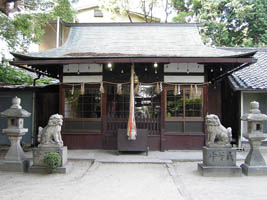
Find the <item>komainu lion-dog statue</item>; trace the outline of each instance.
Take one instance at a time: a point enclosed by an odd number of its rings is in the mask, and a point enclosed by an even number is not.
[[[63,123],[63,116],[58,114],[55,114],[50,116],[47,126],[43,127],[45,128],[39,127],[38,130],[38,142],[41,143],[37,146],[42,147],[62,147],[63,145],[63,143],[61,135],[61,127]]]
[[[206,115],[206,123],[208,134],[208,141],[207,146],[211,147],[216,146],[220,146],[231,147],[232,135],[232,130],[229,126],[229,128],[225,128],[221,123],[220,120],[217,115],[211,114],[210,115]]]

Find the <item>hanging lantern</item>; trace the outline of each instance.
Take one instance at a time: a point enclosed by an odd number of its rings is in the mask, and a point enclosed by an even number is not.
[[[179,84],[178,86],[178,95],[182,94],[181,93],[181,89]]]
[[[110,71],[112,71],[112,63],[108,63],[107,66]]]
[[[85,84],[83,83],[81,83],[81,95],[84,95],[85,91]]]
[[[117,84],[117,93],[118,95],[122,95],[122,84]]]
[[[160,82],[160,92],[162,92],[163,91],[162,82]]]
[[[100,87],[100,92],[103,93],[104,93],[104,89],[103,82],[101,82]]]

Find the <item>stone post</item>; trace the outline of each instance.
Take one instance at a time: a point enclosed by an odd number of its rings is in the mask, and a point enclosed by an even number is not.
[[[266,163],[260,151],[260,147],[262,142],[266,137],[267,139],[267,134],[263,133],[263,122],[267,120],[267,115],[261,113],[259,109],[259,103],[255,101],[254,101],[250,103],[251,108],[250,112],[241,117],[241,120],[247,121],[248,125],[248,129],[246,133],[244,133],[244,137],[249,140],[250,148],[250,150],[245,160],[245,164],[244,162],[241,166],[243,174],[250,175],[267,175],[267,168]]]
[[[7,153],[5,156],[2,164],[0,164],[0,169],[6,171],[21,171],[26,172],[28,169],[29,165],[29,161],[26,157],[22,148],[20,144],[23,134],[24,136],[28,131],[28,129],[24,128],[23,129],[24,117],[28,117],[32,114],[25,110],[20,106],[20,102],[21,102],[20,98],[15,97],[12,101],[12,106],[8,109],[2,112],[1,115],[3,117],[7,117],[8,119],[8,127],[2,131],[9,139],[11,144]]]

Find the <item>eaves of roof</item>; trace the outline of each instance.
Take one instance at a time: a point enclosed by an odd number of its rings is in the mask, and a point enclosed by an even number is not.
[[[36,59],[40,60],[77,59],[100,59],[115,58],[119,59],[130,58],[197,58],[203,59],[214,58],[247,58],[252,57],[256,51],[241,52],[224,50],[217,48],[206,47],[201,40],[198,29],[200,24],[155,23],[88,23],[76,24],[66,23],[66,25],[71,27],[69,36],[65,44],[61,47],[37,53],[25,54],[27,55],[12,53],[16,58],[24,60],[32,60]]]

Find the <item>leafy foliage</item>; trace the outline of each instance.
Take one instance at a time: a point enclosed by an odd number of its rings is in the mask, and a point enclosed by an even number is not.
[[[204,24],[202,31],[202,35],[206,43],[209,42],[214,45],[223,46],[247,46],[262,47],[267,45],[267,0],[194,0],[173,0],[173,4],[174,8],[177,12],[177,16],[173,20],[176,22],[183,22],[196,21]]]
[[[58,154],[60,153],[55,152],[51,152],[47,154],[44,158],[44,162],[48,167],[48,169],[52,171],[58,168],[61,164],[61,160],[62,160],[60,155]]]
[[[118,12],[123,15],[128,16],[130,22],[132,22],[130,11],[136,10],[138,12],[142,13],[144,16],[144,20],[146,23],[150,23],[153,22],[153,13],[154,9],[158,4],[160,0],[139,0],[135,1],[125,0],[99,0],[99,3],[100,7],[114,13]]]
[[[48,24],[49,20],[55,20],[59,16],[61,20],[68,22],[73,22],[75,12],[72,9],[69,0],[25,0],[23,10],[22,10],[11,15],[9,17],[4,14],[0,12],[0,40],[4,41],[8,45],[8,49],[13,52],[26,53],[32,43],[40,43],[42,36],[44,33],[44,27]],[[0,82],[10,83],[11,84],[31,84],[34,82],[34,78],[30,74],[23,70],[11,66],[4,60],[0,66]],[[52,80],[49,78],[42,78],[36,81],[37,84],[47,84]]]
[[[8,44],[10,50],[16,52],[21,52],[25,53],[31,43],[39,43],[44,32],[43,27],[51,20],[55,20],[58,16],[64,21],[69,22],[73,22],[75,12],[71,8],[69,0],[38,0],[34,1],[25,1],[25,9],[21,12],[16,12],[13,16],[9,17],[0,12],[0,28],[1,26],[0,34],[0,38]]]
[[[8,62],[6,61],[5,61],[1,64],[0,65],[0,82],[11,84],[29,84],[29,85],[33,84],[34,80],[33,76],[30,75],[27,71],[19,69],[16,67],[10,66]],[[52,79],[50,78],[45,77],[38,79],[36,82],[37,86],[39,84],[49,84]]]

